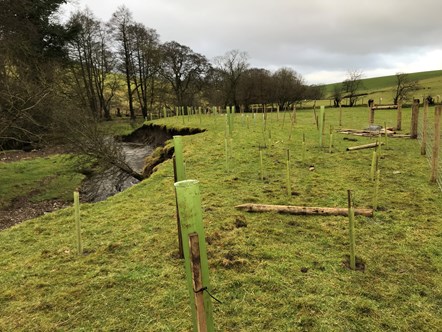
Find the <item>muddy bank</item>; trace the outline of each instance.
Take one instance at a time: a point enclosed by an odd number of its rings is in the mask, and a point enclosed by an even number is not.
[[[178,129],[152,124],[145,124],[130,134],[116,139],[119,141],[127,163],[135,171],[142,174],[146,178],[150,176],[157,165],[172,157],[173,153],[173,147],[169,146],[165,146],[166,142],[171,139],[176,135],[191,135],[205,131],[195,128],[186,128]],[[81,187],[80,192],[83,201],[92,202],[98,202],[125,190],[134,185],[140,182],[140,181],[115,167],[111,167],[103,172],[89,176],[83,183]]]
[[[183,127],[185,128],[170,128],[164,125],[148,124],[144,124],[144,125],[128,135],[121,137],[121,142],[131,142],[141,144],[150,145],[153,149],[164,145],[167,140],[172,139],[176,135],[192,135],[204,132],[204,129]]]

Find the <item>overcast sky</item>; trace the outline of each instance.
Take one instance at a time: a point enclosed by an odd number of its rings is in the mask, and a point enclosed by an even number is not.
[[[100,20],[107,21],[120,5],[124,4],[132,12],[134,20],[156,30],[162,42],[174,40],[204,55],[210,60],[233,49],[247,52],[251,66],[274,70],[281,67],[291,67],[299,73],[311,84],[338,82],[345,78],[349,70],[361,70],[366,78],[394,74],[398,72],[412,72],[442,69],[442,0],[374,0],[370,1],[354,0],[214,0],[71,0],[76,2],[75,9],[89,8]],[[71,5],[65,12],[73,9]]]

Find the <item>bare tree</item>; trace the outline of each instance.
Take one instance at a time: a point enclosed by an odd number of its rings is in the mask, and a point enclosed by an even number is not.
[[[307,87],[302,76],[292,69],[290,68],[281,68],[276,71],[272,76],[272,100],[276,101],[281,109],[287,108],[291,105],[300,101],[306,98]]]
[[[214,61],[216,68],[220,73],[223,80],[223,84],[222,88],[225,96],[225,103],[228,104],[235,105],[235,107],[239,108],[238,97],[237,97],[240,79],[243,74],[248,68],[249,66],[247,53],[236,50],[231,50],[223,56],[216,57]]]
[[[159,34],[153,29],[149,29],[141,24],[137,23],[129,27],[130,33],[133,36],[131,49],[133,50],[132,53],[133,74],[132,78],[135,88],[135,89],[142,112],[144,118],[147,118],[148,108],[152,111],[152,107],[156,84],[160,66],[159,49]]]
[[[109,29],[117,43],[117,47],[120,60],[120,70],[124,73],[125,77],[128,101],[130,116],[133,121],[136,117],[134,107],[132,80],[134,73],[132,58],[132,51],[131,47],[132,43],[132,37],[130,27],[133,23],[132,15],[128,8],[123,5],[118,8],[116,12],[114,12],[111,19],[108,24]]]
[[[71,72],[74,79],[70,79],[76,86],[77,94],[91,110],[92,114],[100,118],[110,119],[110,103],[115,94],[118,84],[116,76],[111,74],[115,68],[115,59],[114,54],[110,50],[108,42],[109,38],[102,22],[94,18],[92,13],[88,10],[74,13],[67,24],[78,29],[79,33],[70,43]]]
[[[349,100],[349,106],[354,106],[360,95],[358,93],[362,88],[363,87],[362,82],[363,72],[358,70],[348,71],[348,75],[346,79],[342,84],[342,89],[345,94],[346,95],[342,98],[348,98]]]
[[[192,103],[195,93],[202,90],[204,79],[210,68],[210,64],[204,56],[193,51],[188,47],[173,41],[162,44],[162,54],[161,75],[165,80],[169,82],[175,95],[177,105],[182,106],[187,106]]]
[[[398,102],[407,100],[409,98],[409,94],[419,89],[419,84],[417,80],[411,80],[409,75],[405,73],[397,73],[396,76],[396,86],[393,99],[394,103],[394,104],[398,104]]]

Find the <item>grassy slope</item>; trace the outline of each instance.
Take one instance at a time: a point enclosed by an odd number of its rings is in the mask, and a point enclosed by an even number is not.
[[[370,95],[365,97],[364,96],[365,102],[370,98],[375,100],[377,102],[382,97],[384,103],[392,103],[393,91],[396,85],[396,79],[395,75],[388,76],[381,77],[362,79],[363,87],[361,91]],[[410,79],[419,81],[422,88],[415,93],[416,98],[422,99],[422,95],[430,95],[434,97],[437,95],[442,95],[442,70],[433,71],[412,73],[409,74]],[[334,86],[340,83],[331,84],[325,85],[325,95],[328,96],[332,95]]]
[[[333,154],[317,146],[318,136],[311,111],[300,111],[292,142],[288,141],[288,124],[271,115],[271,145],[264,153],[267,181],[260,182],[258,145],[262,144],[261,120],[249,120],[249,130],[239,116],[235,120],[231,174],[224,171],[224,121],[222,117],[206,117],[200,126],[198,117],[185,121],[186,126],[199,126],[209,129],[204,133],[183,138],[188,177],[200,180],[213,294],[224,302],[214,305],[215,323],[218,331],[303,331],[383,331],[387,330],[434,331],[442,324],[441,193],[437,187],[428,184],[429,170],[427,161],[420,156],[417,142],[404,139],[391,139],[381,161],[382,187],[380,198],[381,211],[372,219],[357,216],[357,254],[366,262],[365,272],[353,272],[343,267],[342,260],[348,251],[347,220],[341,217],[291,216],[272,214],[248,214],[235,211],[234,205],[247,202],[320,206],[346,206],[346,189],[354,189],[357,207],[370,207],[373,185],[368,179],[372,151],[344,152],[350,144],[336,133]],[[170,160],[163,163],[152,177],[126,191],[103,202],[82,206],[83,234],[87,255],[79,258],[75,253],[75,235],[72,209],[66,209],[25,223],[0,233],[0,331],[75,330],[189,331],[191,327],[183,263],[176,259],[176,232],[172,164]],[[345,108],[344,127],[361,128],[366,125],[366,110]],[[285,194],[285,150],[288,146],[292,150],[292,189],[300,194],[288,199]],[[376,114],[378,122],[395,123],[395,113],[383,111]],[[306,134],[307,150],[305,163],[300,161],[301,134]],[[338,127],[336,110],[327,110],[327,123]],[[175,126],[181,125],[181,120],[167,119],[160,122]],[[234,225],[237,220],[245,221],[249,226],[238,228]],[[355,145],[371,142],[370,138],[359,138]],[[404,119],[410,119],[410,110],[404,109]],[[311,164],[317,169],[312,172],[307,169]]]

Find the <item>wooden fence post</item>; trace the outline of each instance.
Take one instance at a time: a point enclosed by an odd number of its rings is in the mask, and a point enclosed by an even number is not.
[[[374,106],[369,106],[369,125],[373,125],[374,123],[375,114],[375,110]]]
[[[417,139],[418,135],[418,127],[419,109],[419,103],[413,103],[412,110],[411,125],[411,129],[410,138],[413,139]]]
[[[435,123],[434,136],[432,159],[432,170],[430,182],[434,183],[437,181],[438,175],[439,160],[440,138],[440,128],[441,116],[442,106],[437,106],[435,110],[435,120],[434,118]]]
[[[421,151],[421,155],[426,155],[426,149],[427,137],[428,117],[428,102],[426,101],[424,103],[423,124],[422,127],[422,132]]]
[[[212,307],[210,295],[211,289],[209,283],[207,254],[202,217],[201,201],[198,181],[194,180],[186,180],[175,183],[179,212],[181,219],[181,228],[182,236],[186,239],[183,243],[185,262],[186,276],[189,292],[192,311],[193,328],[193,332],[214,331],[214,327],[212,313]]]

